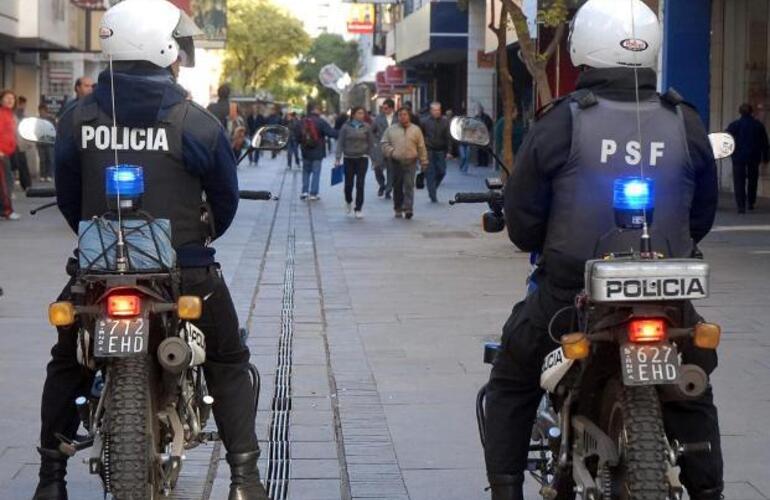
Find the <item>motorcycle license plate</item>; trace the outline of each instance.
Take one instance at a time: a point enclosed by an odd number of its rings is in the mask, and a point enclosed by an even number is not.
[[[621,346],[620,353],[624,385],[631,386],[650,385],[671,384],[677,380],[679,373],[679,362],[678,353],[675,345],[667,343],[651,344],[650,345],[626,343]]]
[[[97,321],[94,343],[94,357],[124,357],[147,352],[148,336],[148,320],[145,316],[131,319],[118,319],[102,318]]]

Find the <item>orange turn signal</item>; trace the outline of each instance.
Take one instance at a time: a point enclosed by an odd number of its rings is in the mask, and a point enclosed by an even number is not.
[[[698,323],[694,329],[694,344],[698,347],[704,349],[716,349],[720,343],[721,335],[721,329],[719,325],[708,323]]]
[[[180,319],[187,320],[196,320],[200,318],[202,314],[202,308],[203,306],[201,297],[195,296],[180,296],[177,303],[177,313]]]
[[[586,358],[590,353],[590,342],[584,333],[580,332],[567,334],[561,337],[561,343],[564,354],[567,359],[577,360]]]
[[[63,302],[55,302],[49,305],[48,313],[49,321],[52,325],[58,327],[69,326],[75,323],[76,312],[74,306],[71,302],[61,301]]]

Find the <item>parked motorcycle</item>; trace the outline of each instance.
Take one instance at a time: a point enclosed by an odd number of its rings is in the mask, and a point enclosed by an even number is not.
[[[683,493],[676,468],[680,458],[689,454],[710,452],[710,443],[680,443],[666,438],[661,409],[663,401],[697,399],[708,389],[708,376],[699,366],[681,363],[679,353],[688,348],[717,349],[722,331],[718,325],[702,322],[690,327],[684,321],[690,301],[709,296],[709,265],[700,258],[672,259],[653,252],[647,226],[654,208],[654,181],[642,177],[620,178],[615,183],[615,215],[618,230],[607,237],[638,230],[642,234],[637,250],[620,253],[609,251],[585,264],[585,291],[576,297],[574,305],[556,315],[572,314],[573,332],[557,337],[550,324],[549,333],[558,347],[545,357],[539,384],[547,392],[540,403],[531,439],[528,470],[540,485],[540,495],[547,500],[580,498],[586,500],[680,500]],[[484,230],[495,233],[504,229],[502,182],[487,180],[487,193],[457,193],[454,203],[487,203],[491,209],[484,216]],[[489,147],[488,132],[473,119],[457,117],[450,130],[456,140],[481,147]],[[730,134],[712,134],[710,138],[716,159],[730,157],[736,145]],[[484,406],[486,387],[481,389],[477,398],[477,414],[481,443],[486,441]],[[494,342],[485,346],[484,361],[491,364],[502,347]],[[613,248],[612,241],[602,241],[600,247]]]
[[[89,395],[74,400],[85,434],[72,439],[59,435],[60,451],[68,455],[90,448],[87,462],[91,473],[100,475],[106,496],[117,499],[140,497],[150,499],[169,494],[177,483],[186,451],[219,438],[217,433],[204,431],[215,400],[207,391],[203,368],[206,359],[205,334],[193,324],[201,316],[206,298],[180,294],[180,273],[172,244],[170,220],[156,218],[141,209],[141,198],[144,191],[144,176],[142,166],[117,165],[106,168],[106,190],[110,212],[80,224],[77,259],[69,259],[68,272],[72,278],[72,297],[51,304],[48,311],[50,323],[55,327],[77,327],[79,363],[94,375]],[[285,148],[290,132],[283,126],[266,126],[257,131],[252,141],[252,149],[276,151]],[[19,124],[19,134],[30,142],[53,144],[56,131],[49,122],[28,117]],[[240,191],[241,199],[268,200],[273,196],[268,191]],[[252,364],[253,400],[248,402],[257,408],[259,394],[259,374]],[[31,197],[55,197],[55,190],[48,188],[33,188],[26,194]],[[202,223],[207,223],[208,213],[202,213]]]

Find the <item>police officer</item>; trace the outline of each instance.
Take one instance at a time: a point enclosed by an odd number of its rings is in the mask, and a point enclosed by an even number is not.
[[[619,177],[644,175],[655,179],[656,201],[652,231],[654,249],[672,257],[689,257],[694,245],[710,231],[715,215],[718,193],[715,162],[705,130],[696,112],[673,91],[662,96],[656,93],[656,61],[662,37],[657,16],[640,0],[590,0],[576,13],[570,35],[570,55],[575,66],[581,69],[576,92],[558,102],[534,124],[519,153],[517,166],[505,189],[505,212],[510,238],[521,250],[543,254],[537,278],[539,289],[515,306],[503,329],[503,349],[491,372],[486,401],[486,462],[493,500],[523,500],[523,485],[531,430],[542,392],[539,383],[540,368],[546,354],[556,347],[548,337],[548,324],[558,311],[571,305],[584,286],[584,261],[595,257],[597,242],[614,228],[612,183]],[[686,443],[710,441],[712,453],[682,457],[682,482],[693,500],[714,500],[722,497],[722,463],[717,414],[710,388],[700,401],[664,403],[664,420],[669,437]],[[683,354],[686,362],[698,364],[709,373],[716,367],[716,353],[695,348]],[[568,332],[570,319],[567,313],[555,321],[556,336]],[[633,231],[623,243],[625,251],[631,246],[639,248],[639,232]],[[698,317],[690,308],[684,320],[693,323]],[[637,95],[641,132],[637,125]]]
[[[238,201],[238,185],[235,161],[222,125],[213,115],[186,99],[186,91],[175,82],[179,67],[194,65],[193,36],[200,32],[189,17],[169,2],[154,0],[124,0],[106,12],[99,30],[103,53],[114,62],[114,78],[108,70],[100,74],[96,91],[66,112],[60,120],[55,148],[58,206],[74,232],[79,222],[107,212],[103,170],[115,162],[113,147],[117,145],[119,162],[144,166],[146,185],[142,207],[155,216],[170,219],[178,262],[182,270],[182,293],[205,297],[204,313],[197,324],[206,335],[207,360],[205,367],[206,384],[215,401],[213,411],[231,470],[230,500],[267,500],[256,465],[259,454],[253,406],[246,403],[254,397],[248,366],[250,352],[240,339],[236,311],[208,240],[224,234],[234,218]],[[92,374],[80,366],[76,358],[77,328],[60,328],[48,367],[42,400],[41,456],[40,479],[34,498],[40,500],[66,500],[66,456],[59,451],[55,432],[73,438],[79,423],[73,400],[90,388]],[[205,205],[213,220],[213,227],[201,221],[201,207]],[[114,90],[116,130],[112,129],[112,91]],[[69,285],[61,295],[70,296]]]

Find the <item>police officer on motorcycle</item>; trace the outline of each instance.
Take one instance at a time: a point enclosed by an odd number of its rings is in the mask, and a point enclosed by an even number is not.
[[[519,152],[517,166],[505,189],[505,214],[511,241],[522,250],[542,254],[536,277],[539,289],[515,306],[503,329],[503,348],[493,367],[486,393],[486,464],[493,500],[521,500],[532,426],[543,392],[539,385],[540,369],[545,355],[556,347],[547,334],[552,317],[557,335],[569,332],[570,315],[553,316],[571,304],[584,287],[584,262],[597,256],[597,241],[614,229],[612,194],[597,197],[596,186],[607,185],[607,176],[638,174],[643,163],[645,176],[655,178],[657,203],[652,233],[654,248],[669,257],[689,257],[695,244],[709,233],[716,213],[718,193],[716,165],[705,129],[696,111],[673,90],[661,96],[656,91],[656,67],[662,32],[656,15],[640,0],[589,0],[575,15],[569,39],[571,60],[581,71],[576,91],[555,103],[534,125]],[[681,457],[682,482],[693,500],[717,500],[722,492],[722,462],[717,414],[710,387],[700,400],[663,403],[665,427],[670,438],[685,442],[711,442],[712,453]],[[717,367],[716,352],[693,348],[683,352],[684,362],[697,364],[709,374]],[[698,318],[690,305],[684,322],[693,324]]]
[[[170,2],[151,0],[124,0],[106,12],[99,31],[103,54],[113,62],[113,77],[108,69],[100,74],[96,91],[73,106],[60,119],[55,150],[58,207],[75,233],[79,222],[107,212],[104,190],[104,168],[114,164],[116,144],[120,145],[118,156],[122,163],[143,165],[147,185],[142,207],[155,216],[170,219],[181,276],[182,293],[205,298],[203,316],[196,324],[206,335],[207,360],[204,368],[207,386],[215,401],[213,411],[231,470],[230,500],[267,500],[257,467],[259,449],[255,429],[252,382],[248,368],[250,354],[240,337],[236,311],[209,242],[226,231],[235,216],[239,195],[235,161],[225,132],[218,120],[199,106],[186,99],[186,91],[176,83],[179,67],[194,65],[193,37],[201,32],[191,19]],[[93,375],[76,360],[77,327],[59,328],[57,342],[52,351],[43,393],[39,483],[33,498],[37,500],[66,500],[66,455],[60,452],[56,433],[72,439],[79,425],[74,399],[91,390]],[[121,133],[124,126],[132,129],[127,141]],[[202,221],[202,207],[214,223]],[[68,297],[71,292],[68,284],[61,297]],[[113,129],[113,98],[117,128]]]

